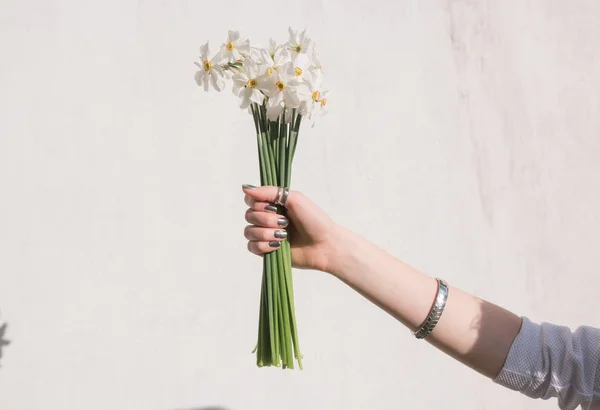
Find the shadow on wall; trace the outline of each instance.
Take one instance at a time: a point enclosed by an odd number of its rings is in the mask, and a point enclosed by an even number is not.
[[[4,323],[4,324],[0,326],[0,359],[2,358],[3,352],[3,348],[9,344],[11,342],[4,338],[7,326],[7,323]],[[0,368],[1,366],[1,359],[0,361]]]

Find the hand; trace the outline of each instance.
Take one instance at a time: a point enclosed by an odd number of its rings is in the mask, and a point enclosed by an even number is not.
[[[283,216],[276,213],[276,209],[271,202],[276,198],[278,188],[272,186],[256,187],[244,185],[245,203],[251,208],[246,211],[245,220],[251,224],[245,228],[244,234],[248,241],[248,250],[258,255],[274,251],[287,236],[291,246],[292,262],[293,266],[298,268],[319,270],[327,272],[331,266],[337,237],[339,233],[339,227],[327,214],[308,198],[296,191],[290,191],[286,204],[287,214],[289,221]]]

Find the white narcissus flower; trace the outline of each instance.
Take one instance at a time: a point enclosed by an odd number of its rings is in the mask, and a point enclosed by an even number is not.
[[[321,101],[326,92],[323,88],[324,76],[320,70],[312,69],[314,70],[307,71],[303,77],[305,83],[310,94],[310,99],[304,100],[301,109],[301,114],[305,116],[307,115],[310,117],[316,109],[320,109],[321,105]]]
[[[228,33],[228,37],[227,42],[222,45],[222,54],[225,59],[230,62],[236,62],[241,60],[245,55],[249,54],[251,50],[250,45],[250,41],[247,39],[242,41],[240,38],[240,34],[239,31],[231,31],[231,29]]]
[[[291,53],[293,58],[302,53],[308,53],[312,54],[312,50],[313,46],[312,41],[306,35],[306,30],[299,33],[291,28],[288,29],[290,37],[287,46],[288,49]]]
[[[300,106],[301,101],[308,98],[309,95],[307,86],[299,79],[295,75],[291,63],[287,63],[282,67],[273,73],[271,77],[263,77],[263,81],[260,85],[264,92],[269,97],[267,114],[271,120],[275,120],[282,111],[284,107],[291,108],[296,108]]]
[[[247,108],[252,103],[262,104],[264,99],[264,94],[260,91],[258,78],[259,70],[255,62],[249,59],[245,59],[243,66],[243,70],[233,75],[233,90],[234,94],[242,98],[240,108]]]
[[[325,91],[322,95],[322,100],[315,102],[311,102],[303,101],[298,112],[301,115],[311,123],[311,127],[314,127],[316,120],[322,116],[326,115],[327,111],[327,96],[328,92]]]
[[[279,47],[272,56],[267,50],[263,49],[260,50],[260,57],[258,61],[264,68],[265,74],[272,75],[274,71],[278,70],[282,66],[288,62],[292,60],[289,51],[285,47]]]
[[[288,51],[285,47],[280,47],[275,53],[274,59],[271,57],[267,50],[261,49],[260,57],[258,61],[261,72],[260,76],[258,78],[260,90],[265,90],[273,88],[278,79],[277,72],[286,64],[290,62],[290,55]]]
[[[218,91],[222,91],[225,86],[225,80],[223,74],[223,70],[220,65],[223,61],[223,56],[219,53],[211,59],[209,59],[210,51],[209,44],[207,41],[200,49],[200,62],[195,62],[199,69],[195,75],[195,79],[198,85],[204,87],[205,91],[209,91],[209,82]]]
[[[312,58],[311,56],[312,63],[314,68],[318,70],[322,70],[322,64],[321,64],[319,55],[316,50],[316,47],[313,47]]]
[[[241,98],[241,108],[249,109],[252,104],[266,104],[268,118],[272,120],[285,117],[285,121],[289,123],[295,111],[310,121],[326,112],[327,98],[323,86],[324,78],[320,61],[313,42],[306,36],[306,31],[298,32],[289,28],[289,42],[279,45],[271,39],[267,48],[250,47],[250,40],[241,40],[239,31],[229,31],[227,41],[216,56],[210,59],[209,42],[201,47],[200,61],[195,63],[198,67],[195,78],[197,83],[207,91],[211,86],[219,91],[224,89],[226,80],[233,79],[233,92]]]
[[[319,108],[314,110],[312,114],[311,113],[311,117],[315,115],[322,116],[323,116],[328,113],[327,102],[329,92],[328,91],[324,91],[321,95],[321,99],[320,101]]]
[[[298,54],[293,61],[291,66],[292,74],[299,78],[299,79],[303,78],[303,73],[307,72],[309,68],[310,68],[312,64],[310,58],[305,54]]]

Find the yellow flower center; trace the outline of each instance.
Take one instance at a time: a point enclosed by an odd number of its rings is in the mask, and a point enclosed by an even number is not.
[[[226,46],[226,50],[231,51],[233,50],[235,46],[234,46],[233,42],[228,42]]]
[[[312,94],[312,98],[315,102],[319,101],[320,96],[320,92],[318,91],[314,91]]]
[[[257,82],[256,79],[249,79],[247,83],[247,86],[250,88],[254,88],[257,86]]]
[[[204,61],[203,66],[204,70],[208,72],[209,71],[212,69],[212,64],[211,62],[207,60],[208,61]]]
[[[268,76],[272,76],[273,74],[273,70],[270,66],[267,71]]]
[[[296,67],[295,69],[295,73],[297,77],[298,76],[302,75],[303,71],[300,67]]]
[[[276,84],[276,88],[280,91],[283,91],[286,87],[286,86],[282,81],[278,81]]]
[[[302,49],[302,48],[299,44],[297,47],[296,45],[295,51],[298,53],[300,53]]]
[[[325,98],[321,100],[321,106],[326,106],[327,102],[327,101]]]

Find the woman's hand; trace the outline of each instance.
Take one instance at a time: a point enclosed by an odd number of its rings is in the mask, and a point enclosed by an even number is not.
[[[286,204],[288,219],[276,213],[277,208],[272,203],[277,196],[278,188],[273,186],[255,187],[248,185],[244,185],[245,201],[249,208],[244,217],[251,225],[247,226],[243,234],[248,240],[248,250],[258,255],[273,251],[279,247],[281,242],[287,237],[291,246],[292,262],[293,266],[298,268],[320,270],[326,272],[330,271],[334,248],[339,232],[338,226],[327,214],[308,198],[296,191],[290,191]]]

